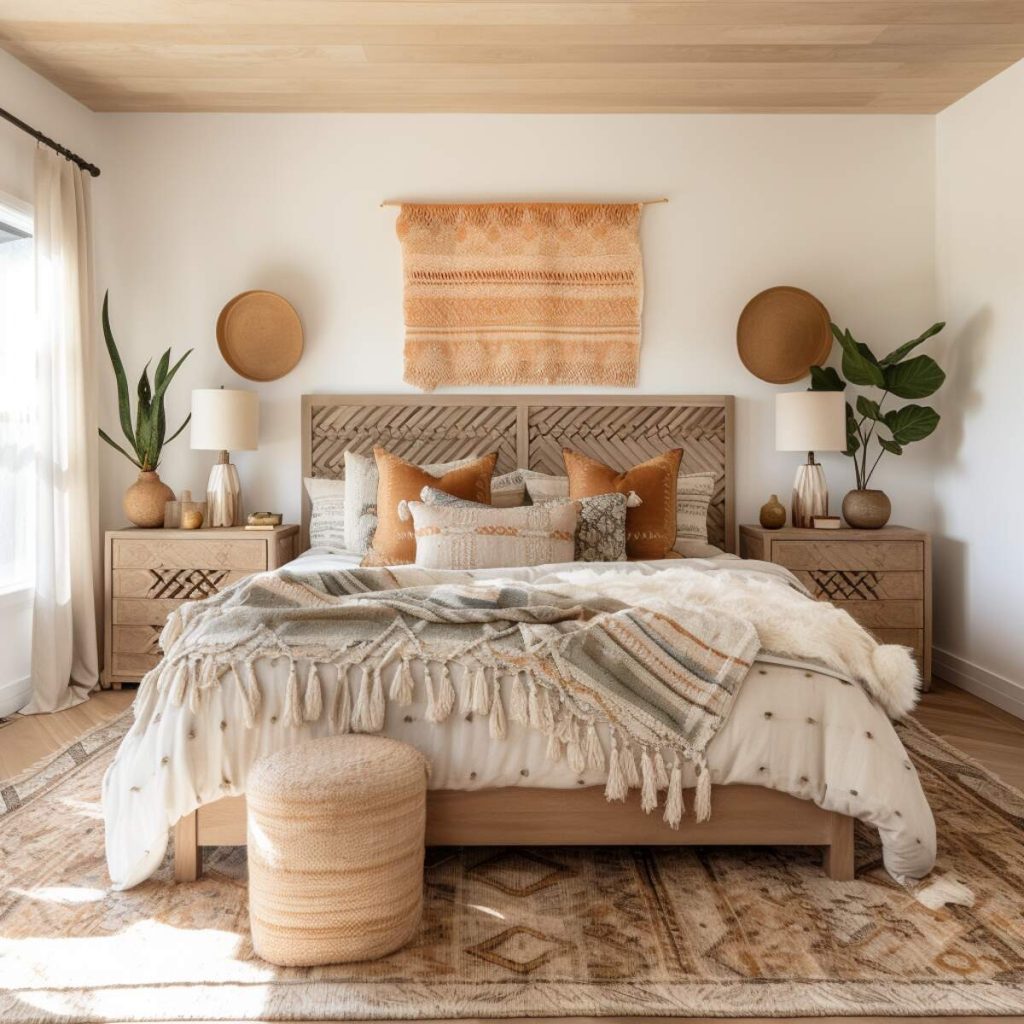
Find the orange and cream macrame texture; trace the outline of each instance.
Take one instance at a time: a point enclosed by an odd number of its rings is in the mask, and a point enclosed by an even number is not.
[[[636,386],[641,330],[643,279],[639,231],[642,204],[497,203],[468,205],[403,204],[396,224],[404,260],[405,382],[429,391],[444,385],[503,385],[548,384]]]

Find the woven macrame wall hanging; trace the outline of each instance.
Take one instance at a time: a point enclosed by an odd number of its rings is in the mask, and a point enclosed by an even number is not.
[[[641,336],[643,280],[639,227],[642,204],[495,203],[491,204],[402,204],[396,227],[403,251],[405,339],[403,380],[426,391],[442,386],[547,384],[635,386]]]

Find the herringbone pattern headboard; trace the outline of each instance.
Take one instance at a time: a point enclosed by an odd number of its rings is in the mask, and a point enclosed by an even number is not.
[[[683,472],[715,471],[719,479],[709,513],[709,540],[728,551],[735,550],[732,450],[733,396],[451,395],[307,395],[302,398],[303,477],[343,478],[345,449],[368,454],[378,444],[409,460],[420,463],[447,461],[498,450],[497,474],[523,467],[550,473],[565,473],[560,449],[571,447],[623,470],[672,446],[684,448]],[[310,507],[303,487],[302,520],[304,546],[307,542]]]

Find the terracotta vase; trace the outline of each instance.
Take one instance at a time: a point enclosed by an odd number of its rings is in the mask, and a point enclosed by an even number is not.
[[[126,491],[123,498],[123,510],[127,518],[133,525],[143,528],[163,527],[166,503],[174,499],[174,492],[161,481],[156,471],[141,471],[136,481]]]
[[[851,527],[863,529],[878,529],[886,525],[891,515],[891,501],[882,490],[864,489],[862,490],[852,490],[844,497],[842,508],[844,518]]]
[[[777,494],[772,494],[769,500],[760,508],[759,520],[762,527],[768,529],[778,529],[786,525],[786,509],[779,500]]]

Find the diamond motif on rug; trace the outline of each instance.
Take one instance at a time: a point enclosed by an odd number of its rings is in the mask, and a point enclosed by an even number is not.
[[[504,930],[491,938],[467,949],[468,953],[520,975],[528,975],[547,963],[568,948],[566,943],[553,940],[540,932],[528,927],[516,926]]]
[[[505,849],[483,860],[467,871],[467,875],[507,895],[521,897],[534,895],[563,879],[573,877],[576,873],[566,865],[545,856],[523,849]]]

